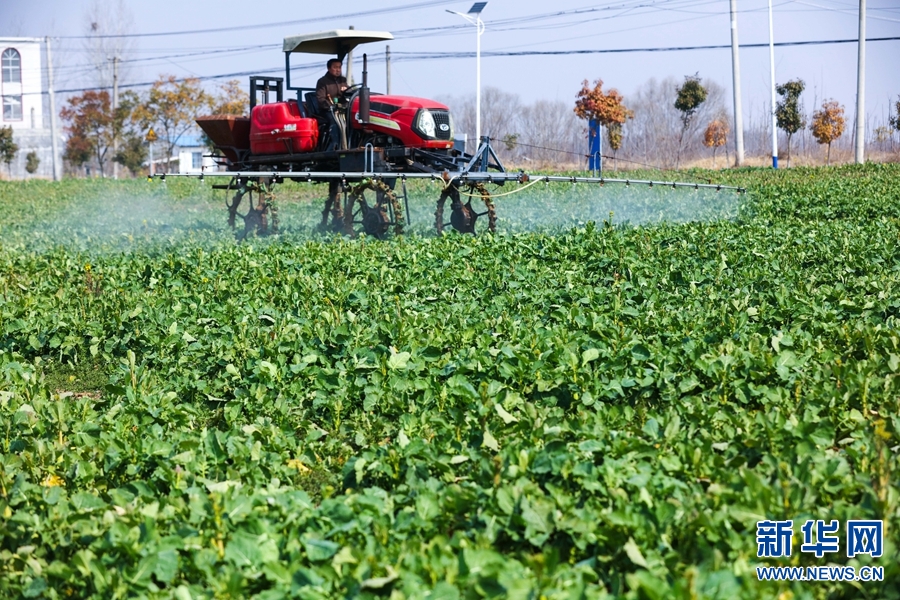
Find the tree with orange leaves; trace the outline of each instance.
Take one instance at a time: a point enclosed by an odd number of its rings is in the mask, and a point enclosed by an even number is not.
[[[594,81],[594,87],[590,88],[588,80],[583,81],[581,90],[576,94],[576,101],[574,111],[577,116],[588,121],[594,120],[606,127],[609,143],[615,154],[621,146],[622,138],[622,126],[627,120],[634,117],[634,113],[623,104],[624,97],[615,89],[611,89],[604,94],[602,87],[604,82],[600,79]]]
[[[220,86],[219,94],[214,98],[213,103],[212,114],[217,115],[232,115],[243,116],[248,114],[249,108],[249,94],[243,90],[239,80],[230,80]]]
[[[726,122],[722,119],[717,118],[710,122],[707,127],[704,136],[703,144],[713,149],[714,167],[716,169],[716,152],[717,148],[722,146],[726,143],[728,134],[730,129]]]
[[[96,91],[88,90],[79,95],[71,97],[68,101],[68,106],[63,107],[59,115],[66,125],[65,130],[68,135],[64,158],[77,167],[84,164],[95,158],[102,177],[103,176],[108,152],[112,147],[116,131],[116,119],[111,103],[110,94],[106,91]]]
[[[245,116],[249,114],[249,94],[243,90],[239,80],[230,80],[220,86],[219,93],[212,100],[212,107],[210,115],[228,115]],[[206,145],[214,155],[217,151],[215,144],[205,132],[201,135],[205,145]]]
[[[166,145],[166,157],[171,157],[175,147],[182,136],[195,128],[195,119],[213,108],[213,99],[201,86],[199,79],[195,78],[178,79],[173,75],[162,75],[152,86],[132,115],[133,122],[145,130],[153,126]]]
[[[834,100],[828,100],[823,103],[821,109],[814,112],[810,128],[814,136],[819,144],[827,144],[828,148],[827,153],[826,164],[830,164],[830,152],[831,144],[842,136],[845,126],[844,107]]]

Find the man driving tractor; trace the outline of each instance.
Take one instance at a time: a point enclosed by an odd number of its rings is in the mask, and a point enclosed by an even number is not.
[[[335,105],[340,99],[343,92],[348,89],[347,80],[342,74],[342,65],[341,60],[334,58],[327,61],[327,73],[316,82],[316,96],[320,112],[330,122],[330,140],[329,147],[324,150],[340,150],[342,137],[341,128],[336,119],[334,112]]]

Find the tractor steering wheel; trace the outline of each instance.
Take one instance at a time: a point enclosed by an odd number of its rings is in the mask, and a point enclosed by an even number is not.
[[[359,84],[355,84],[346,88],[346,89],[342,91],[342,96],[348,99],[363,86],[360,82]]]

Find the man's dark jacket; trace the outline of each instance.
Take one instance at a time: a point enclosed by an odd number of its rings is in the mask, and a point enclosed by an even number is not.
[[[341,86],[347,86],[347,80],[344,76],[335,77],[329,73],[327,73],[317,81],[316,88],[316,94],[320,110],[324,114],[328,109],[327,107],[333,102],[328,99],[329,95],[332,99],[341,97]]]

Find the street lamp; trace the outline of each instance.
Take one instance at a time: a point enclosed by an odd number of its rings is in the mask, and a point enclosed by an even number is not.
[[[475,2],[466,15],[456,11],[446,10],[446,12],[460,16],[476,26],[476,149],[481,146],[481,122],[480,109],[481,87],[480,50],[480,38],[484,31],[484,24],[479,16],[486,6],[487,2]]]

